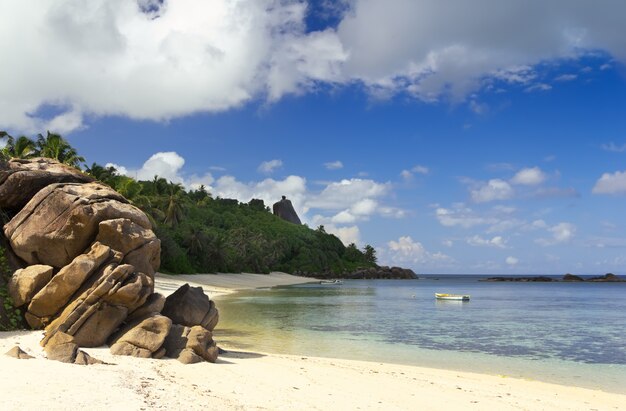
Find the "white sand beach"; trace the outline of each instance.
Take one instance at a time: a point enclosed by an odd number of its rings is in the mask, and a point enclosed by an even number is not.
[[[4,353],[17,344],[36,358],[28,360],[18,360],[0,354],[0,383],[3,410],[70,410],[81,409],[97,410],[112,409],[127,410],[178,409],[229,410],[368,410],[466,410],[626,410],[626,395],[497,376],[382,363],[234,351],[222,355],[216,364],[205,363],[184,365],[173,359],[153,360],[114,356],[106,348],[86,349],[87,353],[110,364],[83,366],[46,360],[39,344],[42,331],[0,333],[0,353]],[[213,297],[234,290],[311,281],[311,279],[278,274],[263,276],[252,274],[230,275],[171,276],[159,275],[156,282],[158,291],[168,295],[184,282],[203,286]]]

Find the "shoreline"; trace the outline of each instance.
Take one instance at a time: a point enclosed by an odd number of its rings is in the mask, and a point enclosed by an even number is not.
[[[90,354],[110,364],[82,366],[46,360],[38,346],[41,331],[0,333],[0,349],[4,353],[17,342],[36,359],[19,360],[0,355],[0,385],[11,397],[3,402],[3,410],[47,409],[54,410],[83,408],[136,410],[159,409],[259,410],[264,409],[338,409],[421,410],[460,409],[516,410],[521,409],[566,410],[595,409],[618,410],[626,403],[626,395],[541,382],[481,374],[393,364],[302,356],[233,351],[222,354],[216,364],[204,363],[184,365],[173,359],[158,360],[113,356],[106,347],[85,349]]]
[[[211,299],[245,290],[275,287],[318,282],[319,278],[296,276],[280,272],[272,272],[268,274],[241,273],[239,274],[224,273],[210,274],[184,274],[172,275],[161,273],[156,273],[155,278],[155,291],[160,293],[167,297],[182,285],[188,283],[194,287],[201,287]]]
[[[78,366],[45,359],[40,346],[41,331],[0,332],[0,386],[11,395],[11,402],[3,403],[11,410],[38,409],[73,409],[85,407],[92,409],[228,409],[373,409],[396,410],[420,409],[429,410],[468,408],[498,410],[529,409],[560,410],[601,409],[620,409],[626,402],[626,395],[579,387],[504,376],[389,363],[245,351],[224,347],[228,352],[221,355],[216,364],[204,363],[184,365],[173,359],[158,360],[113,356],[106,347],[85,350],[91,355],[108,363],[104,365]],[[155,291],[169,295],[185,282],[202,287],[213,298],[219,298],[243,290],[312,282],[317,279],[274,273],[270,275],[248,274],[207,274],[174,276],[158,274],[155,279]],[[1,355],[17,344],[36,359],[20,360]]]

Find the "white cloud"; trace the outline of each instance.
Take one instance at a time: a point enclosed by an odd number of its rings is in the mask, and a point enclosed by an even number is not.
[[[569,242],[576,235],[577,228],[573,223],[562,222],[558,224],[547,229],[547,231],[553,236],[550,238],[541,238],[536,240],[536,244],[537,243],[543,246],[550,246]]]
[[[442,241],[442,244],[447,247],[451,247],[455,244],[454,243],[453,241],[449,239],[446,239]]]
[[[269,174],[273,173],[276,169],[282,167],[284,163],[280,160],[276,159],[273,160],[265,161],[263,162],[259,165],[257,170],[261,173],[265,174]]]
[[[544,83],[538,83],[526,88],[525,91],[529,93],[533,92],[544,91],[548,91],[552,89],[552,86],[548,84]]]
[[[476,189],[472,189],[470,193],[473,201],[477,203],[490,202],[490,201],[510,199],[515,192],[508,182],[500,179],[491,179],[485,184]]]
[[[343,163],[341,161],[337,160],[338,161],[324,163],[324,167],[329,170],[336,170],[340,169],[344,167]]]
[[[506,264],[507,264],[510,266],[514,266],[518,264],[519,263],[519,259],[515,257],[511,256],[508,256],[505,260]]]
[[[463,207],[459,207],[451,209],[440,207],[435,210],[436,217],[441,225],[448,227],[460,226],[464,228],[469,228],[474,226],[494,223],[498,221],[493,218],[480,216],[475,213],[471,209]]]
[[[439,252],[434,253],[427,251],[421,243],[413,240],[410,236],[402,236],[396,241],[389,241],[387,244],[387,252],[392,263],[396,265],[407,265],[425,264],[429,265],[448,264],[453,261],[451,257]]]
[[[617,152],[621,153],[626,151],[626,144],[618,145],[613,142],[611,142],[607,144],[602,144],[601,147],[604,150],[612,152]]]
[[[386,183],[379,183],[369,179],[345,179],[338,182],[332,182],[325,187],[319,195],[312,197],[309,202],[310,208],[332,209],[339,210],[349,208],[361,201],[367,199],[372,200],[376,198],[382,197],[390,192],[391,188],[390,184]]]
[[[563,82],[567,82],[575,80],[578,78],[578,75],[574,74],[564,74],[557,76],[555,79],[555,81]]]
[[[175,183],[183,183],[183,178],[179,174],[185,163],[185,159],[175,152],[158,152],[150,157],[143,165],[141,169],[138,170],[134,173],[137,179],[142,180],[151,180],[155,175]]]
[[[541,184],[545,181],[547,177],[543,171],[538,167],[531,168],[525,168],[517,172],[513,178],[509,181],[513,184],[532,186]]]
[[[428,175],[430,172],[429,168],[425,166],[421,165],[417,165],[408,170],[403,170],[400,174],[403,179],[408,180],[412,179],[414,175],[415,174]]]
[[[476,236],[471,237],[466,240],[467,244],[474,246],[492,247],[499,248],[506,248],[507,241],[502,237],[500,236],[495,236],[490,239],[485,239],[478,235],[474,235]]]
[[[29,132],[54,128],[64,133],[84,126],[85,117],[116,115],[160,121],[200,112],[217,112],[237,107],[259,97],[275,102],[286,94],[300,94],[317,88],[318,84],[363,84],[373,96],[390,96],[403,91],[424,101],[463,100],[474,91],[498,81],[525,87],[530,91],[550,89],[535,67],[541,63],[580,56],[586,50],[603,50],[622,62],[626,59],[626,30],[618,16],[626,15],[626,3],[609,0],[588,1],[554,0],[549,3],[518,0],[501,3],[490,0],[451,0],[446,2],[398,0],[354,0],[341,2],[342,15],[336,30],[307,31],[306,23],[308,3],[304,1],[274,0],[197,0],[160,2],[148,0],[137,2],[122,0],[39,0],[35,8],[28,2],[12,0],[0,2],[0,51],[4,58],[0,70],[0,78],[13,80],[0,82],[0,123],[6,128]],[[51,105],[62,111],[52,119],[42,115],[44,105]],[[20,33],[20,42],[14,42],[14,33]],[[23,30],[23,22],[28,22],[28,30]],[[49,64],[52,59],[65,64]]]
[[[314,86],[317,81],[332,82],[340,77],[341,64],[348,56],[333,30],[306,33],[305,20],[307,6],[305,2],[273,0],[216,0],[209,2],[199,0],[159,2],[144,0],[139,5],[152,4],[154,11],[145,13],[135,1],[117,0],[95,0],[87,2],[76,0],[41,0],[35,8],[18,1],[5,1],[0,4],[0,50],[4,58],[0,70],[0,78],[13,80],[0,82],[0,122],[10,129],[33,132],[49,129],[66,132],[82,127],[84,115],[121,115],[136,119],[164,120],[203,111],[214,112],[237,107],[261,94],[273,101],[288,93],[300,93]],[[38,108],[46,103],[63,109],[59,115],[51,119],[38,115]],[[20,21],[28,21],[30,29],[21,35],[19,45],[10,39],[21,30]],[[51,58],[64,64],[50,64]]]
[[[592,189],[592,193],[597,194],[626,194],[626,171],[620,172],[618,171],[614,173],[604,173],[596,183]]]
[[[325,228],[326,232],[336,235],[342,242],[346,246],[353,243],[360,247],[361,242],[360,235],[360,231],[359,227],[355,225],[346,227],[337,227],[331,224],[332,225],[326,225]]]

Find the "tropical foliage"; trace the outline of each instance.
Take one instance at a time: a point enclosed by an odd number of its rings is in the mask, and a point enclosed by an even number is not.
[[[162,270],[174,273],[203,272],[266,272],[277,270],[293,273],[332,273],[337,276],[344,272],[375,265],[354,244],[346,248],[338,238],[325,232],[322,227],[314,230],[304,226],[289,223],[271,214],[262,200],[254,199],[247,204],[231,199],[212,198],[203,186],[187,191],[180,185],[158,177],[148,181],[136,181],[129,177],[120,175],[112,168],[105,168],[95,163],[86,169],[91,175],[114,188],[145,212],[152,220],[156,232],[162,243]]]
[[[22,136],[15,138],[4,131],[0,131],[0,138],[5,139],[5,145],[0,152],[3,159],[16,158],[47,157],[55,159],[63,163],[74,167],[78,167],[85,162],[84,158],[78,155],[77,151],[62,137],[58,134],[47,132],[46,136],[39,134],[35,141],[26,136]]]

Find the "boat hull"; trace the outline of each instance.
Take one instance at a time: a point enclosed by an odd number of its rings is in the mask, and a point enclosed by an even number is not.
[[[469,301],[471,296],[467,295],[449,294],[444,294],[436,293],[435,296],[437,300],[458,301]]]

